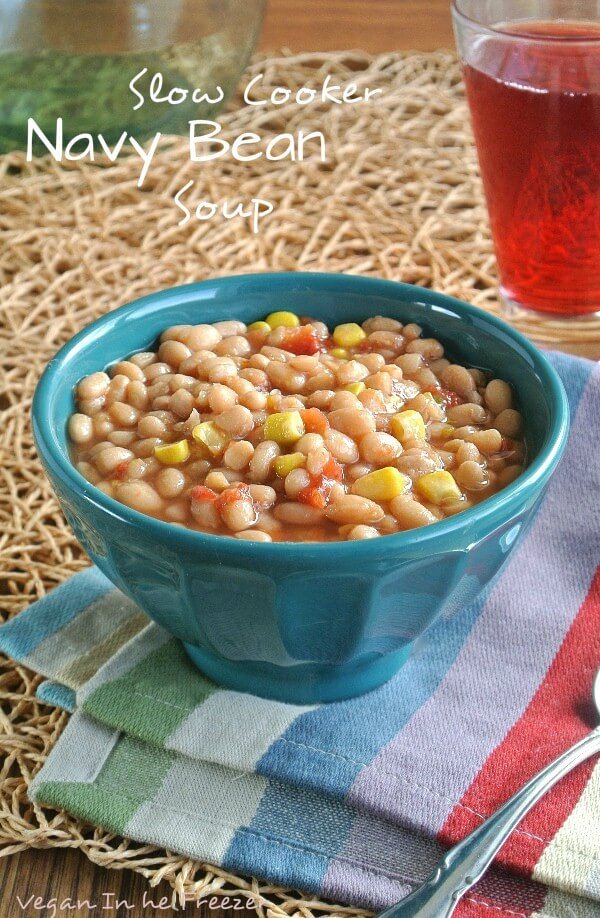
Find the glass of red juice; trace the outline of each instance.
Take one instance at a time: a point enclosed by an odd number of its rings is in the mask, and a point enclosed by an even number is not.
[[[589,315],[600,311],[600,0],[454,0],[453,16],[499,269],[502,299],[510,311],[520,307],[560,317]]]

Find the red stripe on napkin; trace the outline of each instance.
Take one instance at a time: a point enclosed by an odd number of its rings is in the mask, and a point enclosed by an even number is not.
[[[492,867],[475,887],[465,895],[455,913],[456,918],[490,918],[493,912],[527,918],[543,909],[548,888],[532,880],[509,874]]]
[[[600,660],[600,568],[598,568],[586,599],[567,634],[542,683],[522,716],[490,756],[466,793],[447,819],[437,837],[443,845],[454,844],[481,823],[481,819],[471,811],[488,816],[538,771],[588,732],[596,722],[591,695],[593,679]],[[541,800],[503,847],[498,863],[529,875],[542,853],[576,805],[591,775],[595,763],[594,758],[575,769]]]

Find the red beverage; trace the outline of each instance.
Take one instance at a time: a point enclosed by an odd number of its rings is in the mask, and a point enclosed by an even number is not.
[[[505,38],[488,32],[464,70],[468,96],[502,284],[503,293],[511,300],[540,311],[563,314],[586,314],[600,309],[600,24],[580,22],[527,22],[499,26]],[[514,41],[506,40],[507,33],[519,36]]]

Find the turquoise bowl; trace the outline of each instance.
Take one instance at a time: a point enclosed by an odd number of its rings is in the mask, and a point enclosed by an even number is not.
[[[228,277],[162,291],[114,310],[79,333],[50,362],[37,387],[33,407],[33,426],[39,455],[71,527],[95,564],[156,622],[183,642],[191,658],[207,676],[227,687],[293,703],[325,702],[361,694],[387,681],[406,661],[416,641],[441,614],[450,616],[474,600],[508,557],[533,516],[564,448],[568,429],[568,405],[561,382],[543,355],[513,328],[477,308],[430,290],[388,281],[346,275],[289,273]],[[192,531],[150,518],[122,505],[89,484],[70,463],[66,429],[75,384],[83,377],[135,351],[150,349],[166,326],[238,318],[249,323],[279,308],[319,317],[331,326],[380,314],[422,325],[426,334],[440,338],[452,359],[492,371],[513,385],[524,417],[529,465],[514,483],[472,509],[428,527],[371,540],[329,543],[256,543]]]

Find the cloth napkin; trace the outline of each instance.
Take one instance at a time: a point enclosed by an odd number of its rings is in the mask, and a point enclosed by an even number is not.
[[[104,829],[337,901],[379,909],[408,894],[430,871],[444,850],[475,827],[531,776],[595,725],[590,689],[600,658],[600,369],[588,361],[552,355],[570,398],[572,428],[566,452],[531,528],[498,576],[475,604],[432,626],[420,649],[388,684],[360,698],[321,706],[288,705],[222,689],[202,676],[189,661],[180,644],[147,618],[94,567],[74,577],[0,628],[0,649],[49,678],[39,689],[40,698],[75,712],[30,789],[32,800],[68,811]],[[458,916],[508,916],[556,918],[600,916],[600,764],[593,760],[581,766],[546,795],[508,840],[494,867],[459,905]]]

